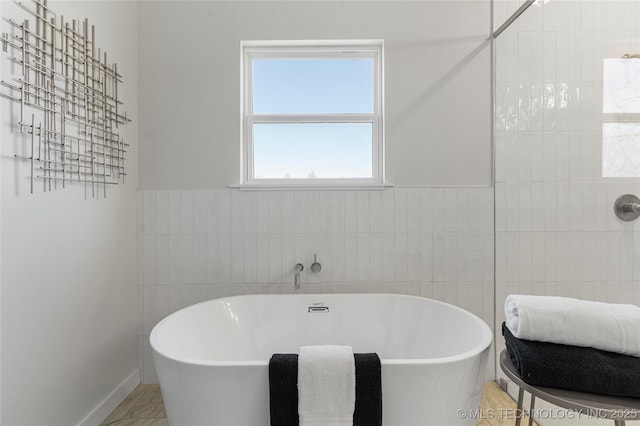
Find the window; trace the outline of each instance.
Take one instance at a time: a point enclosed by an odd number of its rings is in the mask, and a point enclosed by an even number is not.
[[[242,46],[243,54],[243,83],[242,110],[243,116],[242,183],[246,185],[285,186],[350,186],[382,184],[384,180],[383,170],[382,69],[382,42],[285,42],[244,42]]]
[[[602,130],[603,136],[602,155],[602,177],[640,177],[640,57],[634,55],[629,57],[605,59],[603,70],[603,121]]]

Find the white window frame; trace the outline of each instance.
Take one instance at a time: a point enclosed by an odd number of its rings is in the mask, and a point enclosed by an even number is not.
[[[307,187],[312,188],[381,188],[385,186],[384,165],[384,139],[383,40],[350,40],[340,41],[241,41],[242,59],[241,67],[242,73],[241,108],[242,117],[241,140],[241,188],[270,188],[295,189]],[[252,100],[252,60],[257,59],[277,59],[275,58],[310,59],[349,59],[364,58],[373,60],[373,112],[368,114],[254,114]],[[253,136],[253,126],[258,123],[370,123],[372,127],[372,178],[320,178],[256,179],[254,173]]]

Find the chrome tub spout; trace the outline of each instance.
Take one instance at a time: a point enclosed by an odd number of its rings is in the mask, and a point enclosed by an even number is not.
[[[294,290],[295,288],[296,290],[300,288],[300,273],[303,271],[304,267],[301,263],[297,263],[295,267]]]

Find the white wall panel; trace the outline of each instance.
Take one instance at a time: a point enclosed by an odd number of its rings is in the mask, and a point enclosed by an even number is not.
[[[130,147],[127,151],[125,183],[107,188],[107,198],[91,198],[91,190],[80,184],[71,184],[51,192],[42,192],[42,181],[36,181],[35,193],[30,195],[25,162],[15,161],[13,148],[21,139],[16,129],[19,104],[1,97],[2,193],[1,350],[2,425],[79,424],[83,419],[89,423],[99,421],[100,413],[108,414],[119,402],[109,398],[111,393],[118,396],[123,384],[131,382],[135,387],[138,365],[136,335],[149,322],[145,311],[136,316],[136,283],[157,282],[155,249],[158,245],[156,218],[151,216],[136,218],[137,203],[142,214],[155,204],[155,193],[147,193],[136,199],[136,187],[138,179],[138,83],[137,6],[135,2],[115,1],[76,2],[50,1],[48,6],[67,21],[88,19],[89,23],[95,25],[96,45],[108,54],[109,63],[116,62],[124,80],[117,93],[133,122],[118,129]],[[2,32],[13,33],[8,18],[20,22],[29,16],[15,1],[2,1]],[[11,80],[18,67],[11,65],[3,52],[1,60],[3,81]],[[136,220],[142,227],[136,250]],[[139,252],[138,279],[136,267]]]
[[[401,186],[491,186],[491,112],[490,1],[387,1],[365,2],[285,1],[141,1],[139,5],[140,82],[141,126],[140,185],[142,189],[217,188],[240,182],[240,40],[353,39],[385,39],[386,172],[389,182]]]

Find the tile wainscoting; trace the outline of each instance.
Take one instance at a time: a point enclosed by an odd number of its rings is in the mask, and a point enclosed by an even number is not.
[[[151,329],[163,317],[185,306],[212,298],[251,293],[293,293],[294,266],[298,261],[304,264],[300,293],[398,293],[425,296],[458,305],[476,314],[489,324],[494,322],[493,270],[494,266],[493,188],[392,188],[381,191],[272,191],[250,192],[227,189],[201,190],[142,190],[138,194],[139,318],[138,337],[140,364],[144,383],[157,382],[148,338]],[[321,272],[313,273],[309,270],[315,253],[322,266]],[[495,377],[494,365],[490,363],[488,379]]]

